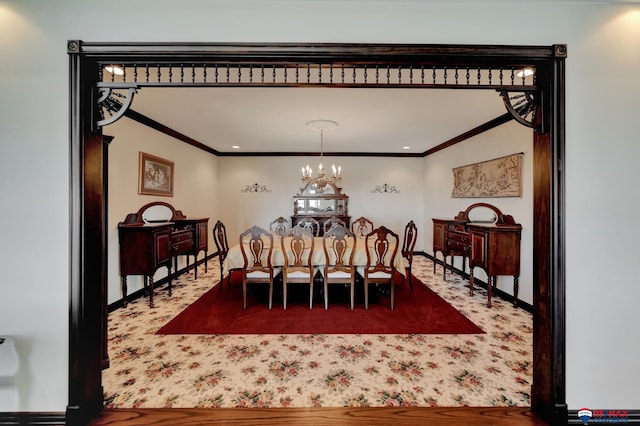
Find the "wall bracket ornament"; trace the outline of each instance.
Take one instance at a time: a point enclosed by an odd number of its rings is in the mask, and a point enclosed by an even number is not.
[[[138,85],[131,83],[122,83],[112,84],[107,87],[102,86],[99,82],[97,88],[98,94],[97,105],[99,118],[96,123],[97,128],[108,125],[113,123],[123,116],[129,108],[138,89]]]
[[[533,92],[525,91],[516,92],[506,91],[502,90],[500,94],[507,110],[514,118],[517,121],[521,124],[543,133],[545,133],[541,125],[536,123],[537,105]]]
[[[379,186],[375,186],[375,188],[371,190],[371,193],[398,193],[402,192],[395,187],[397,186],[393,186],[386,183],[382,184],[384,185]]]
[[[252,184],[248,185],[243,189],[240,191],[243,193],[268,193],[273,192],[265,185],[261,185],[257,183]]]

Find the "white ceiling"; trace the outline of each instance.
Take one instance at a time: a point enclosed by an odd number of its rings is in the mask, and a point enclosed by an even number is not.
[[[320,133],[305,127],[307,120],[326,119],[338,122],[338,128],[324,133],[324,152],[421,153],[507,112],[497,92],[485,89],[406,89],[318,88],[142,88],[133,100],[132,109],[220,152],[320,152]],[[233,149],[232,145],[238,145],[240,149]]]

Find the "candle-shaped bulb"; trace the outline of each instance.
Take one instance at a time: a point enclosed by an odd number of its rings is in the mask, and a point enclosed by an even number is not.
[[[332,164],[332,171],[334,176],[336,176],[337,171],[336,168],[335,164]]]
[[[342,175],[341,174],[341,166],[338,166],[338,176]]]

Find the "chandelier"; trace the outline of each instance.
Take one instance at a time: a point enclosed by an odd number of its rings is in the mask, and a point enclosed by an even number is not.
[[[320,163],[319,163],[317,175],[313,178],[313,171],[309,165],[302,168],[302,182],[307,185],[311,185],[316,191],[321,193],[330,188],[331,185],[335,185],[341,181],[341,166],[336,167],[334,163],[332,166],[332,174],[328,176],[327,175],[323,166],[323,139],[324,131],[335,129],[338,125],[337,122],[329,120],[312,120],[305,124],[307,128],[320,131]]]

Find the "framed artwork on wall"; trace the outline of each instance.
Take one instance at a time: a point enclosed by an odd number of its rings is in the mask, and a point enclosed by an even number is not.
[[[522,161],[523,153],[516,153],[507,156],[459,167],[453,169],[454,179],[454,185],[452,193],[452,198],[493,197],[522,197]]]
[[[155,195],[173,197],[174,173],[174,162],[139,151],[139,188],[138,193],[145,195]]]

